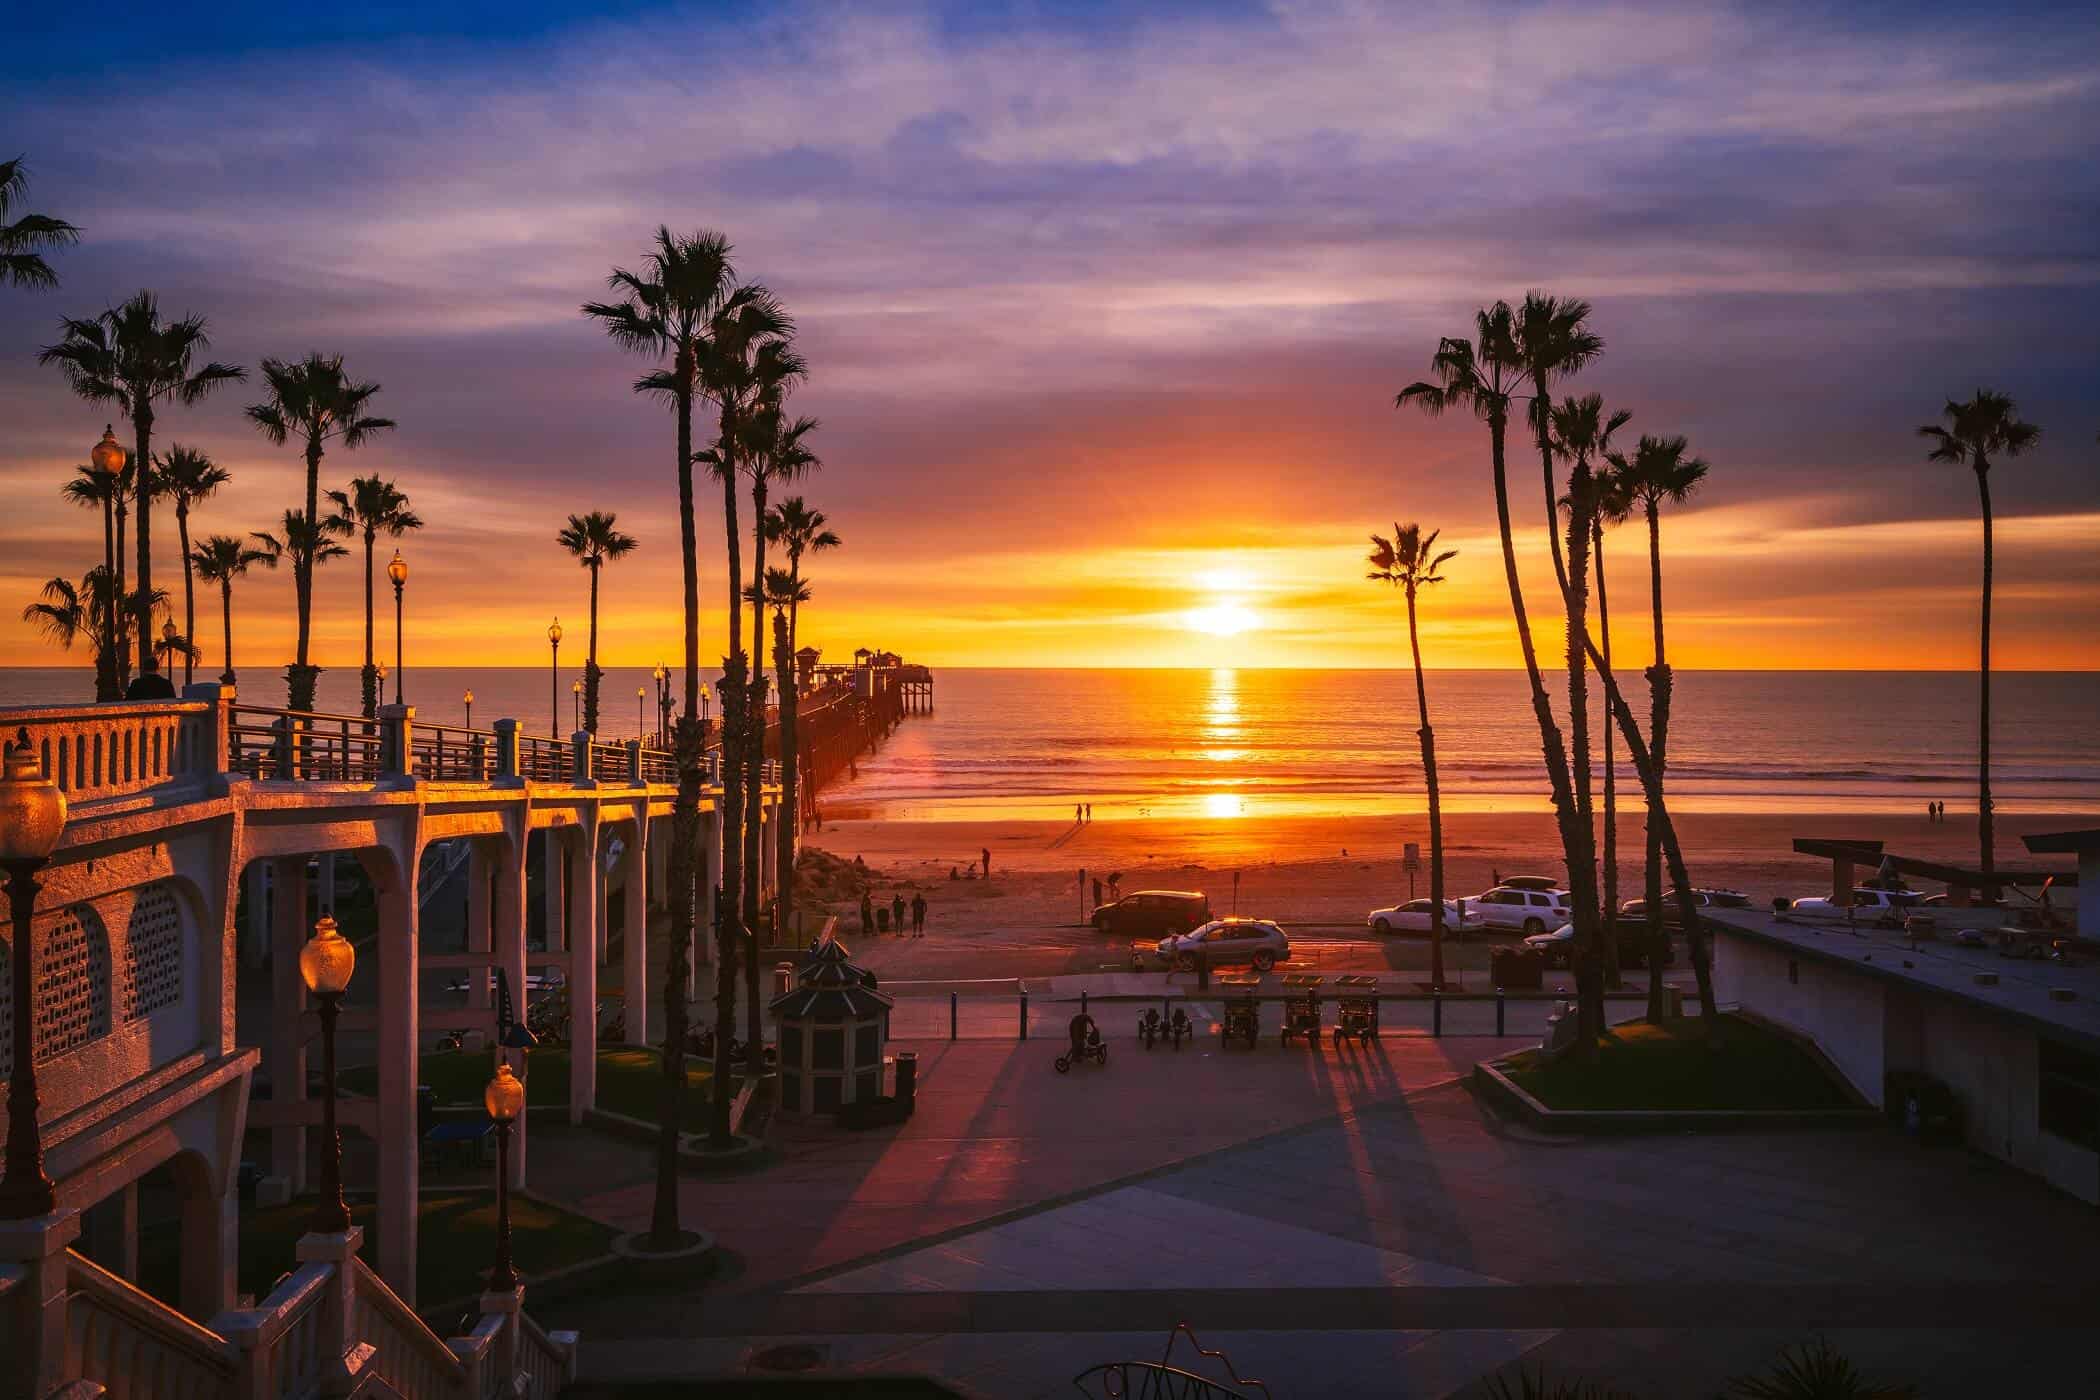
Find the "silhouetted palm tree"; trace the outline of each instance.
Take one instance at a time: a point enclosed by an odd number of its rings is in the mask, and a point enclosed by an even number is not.
[[[362,536],[364,548],[364,656],[361,677],[362,714],[374,719],[381,699],[375,651],[375,542],[382,533],[393,539],[423,527],[424,522],[410,507],[409,499],[392,481],[376,476],[353,478],[347,491],[330,491],[327,495],[336,515],[344,521],[350,533]]]
[[[96,697],[99,703],[122,699],[125,676],[124,658],[128,630],[120,598],[122,585],[120,579],[91,600],[95,612],[92,621],[96,636]],[[132,476],[128,459],[123,470],[105,475],[87,464],[79,464],[60,490],[66,500],[102,514],[105,530],[105,546],[109,558],[122,561],[122,540],[114,534],[114,520],[125,499]]]
[[[598,653],[600,580],[603,563],[623,557],[635,548],[639,541],[617,529],[615,513],[594,511],[582,516],[570,515],[565,527],[557,533],[557,542],[590,572],[590,629],[584,693],[584,729],[593,734],[598,733],[600,672]]]
[[[1993,457],[2010,458],[2022,455],[2040,438],[2040,428],[2020,419],[2010,396],[1979,388],[1967,403],[1948,401],[1942,411],[1943,424],[1923,425],[1916,431],[1935,444],[1928,460],[1969,465],[1977,481],[1983,527],[1983,552],[1980,630],[1979,693],[1979,821],[1980,868],[1987,876],[1995,871],[1993,805],[1990,782],[1991,700],[1991,635],[1993,579],[1993,517],[1988,475]],[[1986,899],[1996,899],[1996,889],[1985,890]]]
[[[1434,416],[1452,408],[1467,409],[1486,422],[1490,432],[1491,460],[1506,581],[1525,667],[1569,877],[1569,904],[1580,958],[1594,970],[1598,938],[1593,841],[1586,841],[1573,789],[1567,748],[1556,720],[1537,659],[1517,567],[1506,474],[1506,438],[1510,410],[1525,373],[1525,361],[1515,338],[1514,313],[1505,301],[1475,313],[1477,344],[1460,338],[1443,338],[1431,362],[1435,381],[1418,381],[1399,392],[1397,406],[1415,405]],[[1583,1023],[1575,1045],[1580,1055],[1594,1057],[1602,1019],[1601,982],[1593,975],[1578,981]]]
[[[787,641],[791,662],[799,650],[799,602],[806,592],[802,587],[802,561],[806,554],[838,547],[841,539],[829,529],[824,513],[809,508],[800,495],[783,499],[766,517],[766,539],[783,547],[789,559],[790,600],[787,609]],[[780,693],[783,752],[795,756],[783,764],[782,805],[786,814],[777,831],[777,865],[781,872],[779,902],[783,924],[792,919],[794,899],[794,851],[802,801],[799,755],[799,690],[792,677]]]
[[[24,214],[9,221],[15,205],[27,195],[27,170],[22,157],[0,162],[0,280],[18,287],[48,289],[57,287],[59,279],[39,251],[76,244],[79,232],[72,224],[46,215]]]
[[[1592,551],[1604,671],[1610,672],[1613,662],[1604,546],[1608,527],[1625,523],[1633,504],[1623,476],[1614,467],[1595,473],[1591,506]],[[1604,820],[1601,848],[1603,879],[1602,908],[1608,970],[1617,970],[1619,887],[1617,840],[1616,762],[1614,756],[1613,725],[1607,720],[1602,731],[1602,765]],[[1650,969],[1652,977],[1659,981],[1659,969]],[[1608,439],[1603,448],[1608,461]]]
[[[1603,341],[1585,325],[1592,309],[1587,300],[1555,298],[1536,291],[1528,293],[1515,318],[1512,330],[1523,371],[1533,389],[1528,408],[1528,420],[1541,456],[1549,539],[1558,582],[1564,591],[1569,582],[1557,532],[1559,520],[1552,431],[1552,385],[1582,370],[1603,351]]]
[[[207,537],[192,552],[192,562],[197,577],[209,584],[217,584],[221,592],[223,640],[221,683],[230,686],[237,682],[232,653],[231,598],[233,583],[254,566],[275,567],[278,555],[268,548],[255,545],[236,536],[220,534]]]
[[[133,601],[139,652],[139,675],[126,692],[137,698],[167,698],[174,688],[158,674],[154,659],[149,598],[154,593],[151,570],[150,502],[159,489],[151,477],[151,445],[156,403],[172,400],[192,405],[228,382],[246,378],[242,368],[213,361],[195,369],[193,360],[210,345],[204,318],[192,315],[172,322],[162,320],[154,294],[144,290],[93,319],[62,320],[63,339],[41,350],[39,362],[58,364],[74,392],[90,402],[115,404],[130,420],[134,431],[133,461],[137,471],[137,568]]]
[[[709,230],[678,238],[662,226],[640,272],[614,269],[608,284],[623,300],[588,303],[582,309],[622,348],[668,362],[638,378],[634,391],[667,401],[676,415],[676,457],[683,575],[684,713],[676,727],[675,750],[679,775],[669,867],[671,919],[664,988],[663,1106],[659,1116],[658,1156],[652,1219],[652,1240],[665,1249],[680,1240],[678,1147],[685,1092],[686,990],[695,920],[700,790],[704,752],[696,701],[700,687],[698,569],[693,490],[693,407],[705,392],[699,367],[713,317],[734,294],[735,277],[728,240]],[[725,986],[726,966],[718,975],[718,1029],[712,1138],[721,1146],[728,1142],[729,1043],[734,1019],[733,985]],[[732,939],[717,926],[725,965]]]
[[[1650,754],[1658,782],[1666,774],[1668,733],[1674,676],[1666,657],[1660,545],[1660,508],[1665,504],[1683,504],[1693,494],[1710,470],[1704,460],[1689,456],[1686,438],[1642,435],[1631,458],[1614,453],[1611,458],[1631,502],[1641,510],[1648,524],[1653,642],[1653,662],[1647,673],[1651,691]],[[1648,946],[1651,963],[1649,1012],[1652,1019],[1661,1017],[1663,1007],[1660,980],[1651,970],[1667,957],[1667,936],[1662,917],[1662,848],[1651,805],[1651,820],[1647,838],[1644,884]]]
[[[1407,605],[1410,645],[1417,690],[1420,745],[1425,776],[1431,844],[1431,915],[1432,987],[1440,991],[1444,985],[1443,943],[1445,894],[1440,796],[1432,726],[1430,722],[1417,621],[1417,600],[1419,589],[1444,581],[1439,569],[1458,552],[1434,550],[1440,531],[1430,531],[1425,537],[1419,524],[1411,522],[1403,526],[1396,522],[1392,539],[1373,534],[1368,578],[1396,585],[1404,591]]]
[[[97,597],[108,593],[104,571],[97,567],[77,585],[61,576],[48,579],[39,591],[39,600],[25,606],[21,614],[24,621],[32,623],[44,638],[64,650],[70,650],[83,634],[93,635],[98,610]]]
[[[184,638],[195,639],[194,590],[191,547],[188,526],[191,506],[213,494],[230,479],[230,472],[216,464],[203,451],[173,443],[155,464],[155,474],[162,493],[174,502],[184,574]],[[195,647],[182,651],[185,685],[194,679]]]
[[[247,408],[246,415],[274,446],[298,439],[306,466],[303,519],[317,520],[320,506],[319,465],[331,441],[350,451],[360,447],[376,434],[396,427],[393,420],[372,415],[368,410],[381,385],[353,380],[344,373],[342,357],[313,352],[300,361],[264,360],[261,365],[270,397]],[[287,669],[288,709],[312,711],[319,669],[310,663],[314,571],[323,556],[309,554],[288,538],[285,547],[291,549],[297,607],[296,661]],[[307,539],[317,546],[326,533],[308,532]]]

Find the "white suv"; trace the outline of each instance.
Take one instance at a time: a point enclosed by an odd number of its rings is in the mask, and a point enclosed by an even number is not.
[[[1506,887],[1494,888],[1464,903],[1468,922],[1484,928],[1519,931],[1527,935],[1542,933],[1570,921],[1566,890],[1539,891]]]

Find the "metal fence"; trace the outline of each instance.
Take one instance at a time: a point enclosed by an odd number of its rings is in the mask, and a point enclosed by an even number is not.
[[[1187,1012],[1201,1042],[1217,1035],[1225,1000],[1217,994],[1178,991],[1151,998],[1052,999],[1020,993],[1001,995],[896,996],[890,1019],[890,1036],[899,1040],[971,1039],[984,1040],[1043,1038],[1062,1043],[1071,1017],[1085,1009],[1110,1041],[1134,1039],[1139,1018],[1150,1008],[1166,1019],[1177,1005]],[[1562,995],[1530,993],[1472,993],[1436,996],[1412,993],[1379,996],[1380,1037],[1441,1036],[1501,1037],[1535,1040],[1543,1036],[1552,1012],[1570,999]],[[1262,1042],[1269,1044],[1282,1024],[1285,998],[1279,991],[1259,997]],[[1337,998],[1323,995],[1320,1006],[1323,1035],[1332,1031],[1338,1016]],[[1624,994],[1609,999],[1644,1005],[1644,994]]]

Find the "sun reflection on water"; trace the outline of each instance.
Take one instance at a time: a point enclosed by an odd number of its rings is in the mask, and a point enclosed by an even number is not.
[[[1210,793],[1204,797],[1204,815],[1209,818],[1237,818],[1245,815],[1245,800],[1241,795],[1232,793]]]

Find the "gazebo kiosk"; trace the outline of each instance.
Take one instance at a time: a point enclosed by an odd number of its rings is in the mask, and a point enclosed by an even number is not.
[[[796,986],[771,1002],[778,1032],[780,1109],[784,1112],[801,1115],[832,1113],[847,1104],[872,1102],[882,1096],[884,1059],[892,997],[873,988],[869,974],[849,961],[849,950],[835,939],[825,942],[798,975]]]

